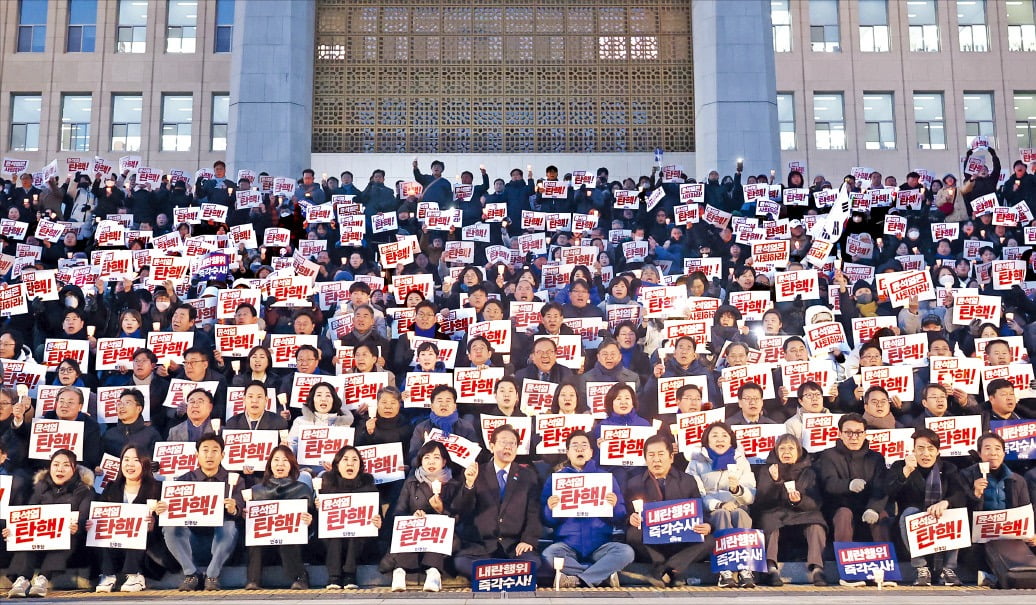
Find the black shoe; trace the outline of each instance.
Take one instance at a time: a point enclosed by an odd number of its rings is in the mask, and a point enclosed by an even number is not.
[[[218,577],[206,577],[204,584],[204,591],[217,591],[221,590],[220,582]]]
[[[740,579],[740,586],[743,588],[755,588],[756,584],[753,572],[746,570],[739,573]]]
[[[245,585],[244,590],[260,590],[261,588],[260,584],[258,582],[250,581]]]
[[[186,575],[178,590],[186,592],[200,590],[202,587],[202,579],[201,574],[196,573],[194,574]]]
[[[768,573],[770,586],[777,587],[782,587],[784,584],[784,582],[780,575],[779,571],[775,570]]]
[[[290,590],[308,590],[309,586],[308,581],[304,578],[299,578],[290,585]]]
[[[813,585],[819,587],[823,587],[828,585],[824,576],[824,572],[823,568],[819,567],[814,567],[810,572],[810,580]]]
[[[342,581],[342,586],[344,589],[351,590],[357,589],[359,588],[355,574],[344,574]]]

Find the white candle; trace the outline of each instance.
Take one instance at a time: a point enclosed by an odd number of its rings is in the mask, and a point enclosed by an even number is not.
[[[251,501],[252,497],[252,490],[250,489],[246,489],[241,491],[243,499],[246,503]]]
[[[283,430],[279,430],[279,437],[280,441],[284,442],[288,440],[289,432],[287,429],[281,429]]]
[[[441,491],[442,484],[440,480],[434,480],[431,485],[433,495],[440,495]]]
[[[643,507],[644,501],[641,499],[635,499],[631,501],[635,512],[639,514],[643,513]]]
[[[990,470],[990,462],[979,462],[978,464],[981,475],[984,477],[989,474]]]
[[[213,431],[213,432],[218,433],[220,429],[220,425],[221,423],[220,419],[215,418],[210,420],[210,425]]]
[[[160,322],[153,322],[152,327],[154,332],[155,331],[160,331]]]
[[[553,557],[553,566],[556,571],[561,571],[564,567],[565,561],[565,557]]]
[[[240,360],[232,360],[231,362],[231,366],[234,372],[236,373],[240,371],[240,368],[241,364]]]
[[[285,408],[287,407],[288,398],[287,394],[281,393],[282,394],[278,394],[277,398],[280,405]]]
[[[155,499],[147,499],[146,502],[149,511],[153,513],[155,510],[157,506],[157,502],[159,502]]]
[[[93,337],[95,333],[96,329],[96,326],[90,325],[89,324],[86,328],[88,336],[89,337]]]
[[[322,477],[312,478],[312,485],[315,492],[319,493],[322,487]]]
[[[240,474],[236,472],[228,472],[228,483],[231,488],[235,486],[238,481],[240,477]]]
[[[796,491],[796,486],[795,481],[785,481],[784,486],[787,492],[790,493]]]
[[[16,387],[16,391],[19,397],[19,398],[26,397],[29,391],[29,387],[24,384],[18,384]]]

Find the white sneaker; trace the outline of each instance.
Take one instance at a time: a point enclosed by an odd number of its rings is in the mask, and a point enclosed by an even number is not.
[[[47,596],[48,592],[48,579],[43,574],[38,574],[32,580],[31,585],[27,594],[30,597],[38,597],[42,598]]]
[[[406,590],[406,571],[401,568],[395,568],[392,575],[391,592],[402,592]]]
[[[423,591],[428,592],[439,592],[441,589],[441,576],[439,570],[430,567],[426,572],[426,579],[423,587]]]
[[[146,584],[145,579],[142,574],[129,574],[120,588],[120,592],[139,592],[146,589]]]
[[[23,576],[19,576],[12,585],[12,586],[8,593],[8,598],[23,598],[27,596],[27,592],[30,587],[30,581]]]
[[[116,581],[116,576],[112,575],[101,575],[98,583],[94,592],[101,593],[111,593]]]
[[[608,581],[608,585],[612,588],[620,588],[620,581],[618,571],[609,576]]]
[[[336,583],[330,583],[325,586],[325,590],[341,590],[342,586]]]

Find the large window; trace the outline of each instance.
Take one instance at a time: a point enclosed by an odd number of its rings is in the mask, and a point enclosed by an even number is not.
[[[119,0],[118,11],[117,40],[116,53],[144,53],[146,49],[147,21],[147,14],[148,2],[141,0]]]
[[[1018,148],[1027,148],[1036,147],[1036,91],[1015,91],[1014,96],[1014,112],[1016,140]]]
[[[915,121],[915,127],[918,149],[946,149],[944,107],[943,94],[932,92],[914,92],[913,101]]]
[[[792,28],[791,23],[790,0],[771,0],[771,16],[774,51],[780,53],[792,51]]]
[[[887,0],[859,0],[860,40],[860,51],[865,52],[888,52],[890,49]]]
[[[969,147],[973,139],[980,136],[991,137],[995,135],[994,126],[993,93],[989,92],[965,92],[963,96],[964,114],[966,129],[966,142]]]
[[[694,151],[694,103],[690,0],[560,1],[466,0],[407,2],[376,0],[308,0],[316,5],[315,60],[311,92],[313,109],[312,148],[313,153],[514,153],[642,153],[661,147],[668,153]],[[658,82],[649,95],[625,83]],[[470,81],[473,68],[478,74],[478,86],[456,86],[457,81]],[[197,143],[205,146],[206,131]]]
[[[90,95],[77,95],[69,94],[62,97],[60,144],[60,151],[86,151],[90,148],[89,144],[92,100]]]
[[[1036,18],[1034,18],[1034,6],[1036,0],[1007,0],[1006,4],[1007,14],[1008,45],[1010,51],[1022,51],[1031,52],[1036,51]]]
[[[235,8],[235,0],[216,0],[216,23],[213,52],[218,53],[228,53],[232,51],[232,44]]]
[[[123,151],[130,152],[139,151],[141,146],[142,95],[114,95],[112,106],[112,126],[110,146],[111,151]]]
[[[865,147],[869,150],[889,150],[896,149],[894,120],[893,97],[892,93],[864,93],[863,100],[863,112],[865,123]]]
[[[817,150],[846,150],[846,141],[843,93],[814,93],[814,111],[815,143]]]
[[[168,10],[166,48],[166,53],[194,53],[196,45],[198,4],[197,0],[168,0]]]
[[[781,147],[782,150],[792,150],[796,149],[795,117],[794,106],[794,93],[777,93],[777,106]]]
[[[227,146],[227,137],[229,117],[229,95],[225,93],[213,94],[212,101],[212,109],[211,136],[210,147],[212,151],[225,151]]]
[[[10,146],[12,151],[38,151],[41,116],[42,97],[38,95],[12,95],[11,137]]]
[[[162,105],[161,144],[161,151],[189,151],[191,147],[191,142],[193,107],[193,97],[188,94],[183,95],[164,95]]]
[[[45,51],[46,26],[47,18],[47,0],[19,0],[19,6],[17,48],[17,52],[26,52],[41,53]]]
[[[907,5],[910,52],[939,52],[939,31],[937,17],[936,0],[907,0]]]
[[[97,0],[69,0],[69,21],[66,44],[66,52],[94,52],[95,48],[97,10]]]
[[[957,0],[958,29],[959,33],[959,47],[961,52],[988,52],[988,38],[986,20],[986,0]]]
[[[810,35],[811,49],[815,52],[840,52],[839,12],[837,0],[810,0],[809,4],[810,24]]]

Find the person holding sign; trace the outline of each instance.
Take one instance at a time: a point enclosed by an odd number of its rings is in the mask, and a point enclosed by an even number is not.
[[[462,526],[463,547],[453,559],[458,575],[469,577],[475,561],[482,559],[522,559],[542,566],[542,560],[534,548],[543,532],[537,503],[540,493],[539,479],[533,468],[516,463],[516,454],[520,440],[518,432],[508,423],[495,428],[490,435],[489,448],[493,457],[491,461],[482,465],[474,464],[466,469],[464,487],[460,491],[453,505],[469,520]]]
[[[833,529],[834,542],[851,542],[862,523],[869,527],[868,536],[875,542],[888,542],[887,496],[884,489],[885,461],[881,454],[870,449],[866,437],[866,425],[862,416],[855,413],[841,415],[838,422],[839,440],[835,446],[821,452],[815,463],[824,499],[823,506],[824,515]]]
[[[972,511],[994,511],[1023,507],[1032,503],[1026,480],[1020,474],[1013,471],[1005,465],[1005,443],[1002,437],[992,431],[979,436],[977,447],[980,462],[964,469],[959,474],[959,483],[966,499],[967,507]],[[1014,582],[1021,577],[1029,579],[1030,573],[1016,577],[1008,569],[1012,567],[1036,567],[1036,557],[1029,548],[1036,547],[1036,537],[1028,540],[1014,540],[1008,539],[992,540],[976,548],[983,554],[978,558],[985,561],[987,574],[993,576],[992,581],[1001,588],[1015,588]]]
[[[297,453],[302,434],[305,429],[334,426],[351,427],[354,421],[354,416],[350,411],[344,408],[340,397],[334,386],[327,382],[319,382],[310,388],[305,405],[301,409],[301,415],[293,421],[288,440],[293,451]],[[314,474],[323,470],[330,470],[330,466],[320,470],[316,467],[306,467],[302,469]],[[250,390],[258,391],[258,387],[252,386]],[[262,396],[265,403],[265,389]],[[228,420],[227,428],[232,428]]]
[[[564,560],[563,568],[557,570],[559,588],[596,587],[607,581],[613,587],[618,587],[618,573],[634,560],[634,551],[629,545],[613,541],[613,527],[620,527],[625,522],[626,508],[618,482],[612,477],[610,490],[605,494],[604,501],[613,508],[611,518],[585,517],[555,517],[555,511],[561,505],[561,497],[553,493],[553,482],[544,487],[541,498],[545,523],[553,529],[554,543],[544,549],[543,554],[544,561],[550,565],[556,558]],[[570,433],[566,439],[567,464],[557,471],[557,475],[581,473],[602,473],[601,469],[594,460],[590,436],[585,432],[577,430]]]
[[[262,345],[257,345],[250,350],[247,357],[247,366],[233,376],[231,384],[236,387],[244,387],[254,381],[262,383],[265,388],[276,389],[282,378],[272,367],[272,356],[270,350]]]
[[[279,445],[274,448],[268,461],[262,481],[251,488],[251,501],[297,500],[306,500],[309,504],[309,512],[302,513],[301,518],[302,524],[308,527],[313,522],[313,492],[310,486],[299,480],[300,470],[294,453],[286,445]],[[298,544],[280,544],[277,548],[281,563],[287,577],[292,580],[290,590],[307,590],[309,586],[308,577],[302,559],[302,546]],[[260,582],[263,571],[263,556],[264,546],[248,546],[246,550],[248,559],[246,590],[257,590],[261,588]]]
[[[918,428],[912,435],[914,449],[903,460],[894,462],[885,475],[885,490],[891,503],[895,503],[899,511],[899,525],[905,544],[907,539],[906,517],[925,511],[938,518],[949,508],[959,508],[965,505],[964,489],[960,489],[957,469],[953,464],[941,462],[939,453],[940,438],[932,429]],[[911,564],[916,570],[915,586],[930,586],[932,582],[932,560],[941,559],[942,563],[939,578],[945,586],[960,586],[961,582],[956,573],[958,550],[954,550],[936,555],[911,558]]]
[[[160,496],[160,485],[153,475],[151,465],[150,448],[145,449],[134,445],[128,445],[121,451],[119,472],[115,480],[108,484],[97,500],[101,502],[139,504],[147,504],[158,500]],[[146,588],[145,579],[142,574],[144,557],[160,538],[153,517],[149,517],[146,530],[148,543],[148,550],[109,548],[101,548],[101,576],[95,592],[112,592],[120,573],[126,578],[119,589],[123,592],[138,592]],[[88,520],[87,525],[94,521]]]
[[[114,427],[110,427],[102,436],[101,440],[105,454],[120,455],[126,446],[135,446],[143,452],[152,452],[155,443],[161,439],[156,430],[144,422],[142,415],[145,403],[143,394],[135,388],[123,390],[116,405],[118,422]]]
[[[369,493],[377,493],[378,489],[372,476],[366,472],[360,451],[352,446],[345,446],[338,451],[331,463],[331,468],[321,476],[322,483],[317,495],[317,506],[321,496],[330,496],[338,494]],[[328,573],[328,582],[325,589],[332,590],[358,588],[356,573],[358,557],[363,551],[369,539],[362,537],[354,538],[329,538],[324,541],[326,550],[325,563]],[[380,514],[375,514],[371,519],[371,523],[379,529],[384,525]]]
[[[282,415],[267,410],[269,399],[267,389],[263,383],[258,381],[253,381],[246,386],[243,394],[244,408],[242,412],[229,418],[225,425],[225,429],[248,430],[288,430],[288,422]],[[351,413],[348,421],[351,426]]]
[[[130,371],[125,373],[113,372],[105,379],[103,386],[132,386],[143,391],[146,387],[148,391],[151,410],[151,426],[158,430],[162,436],[167,435],[169,420],[175,416],[176,410],[164,407],[163,403],[167,396],[170,381],[157,375],[155,371],[157,367],[157,358],[151,350],[143,348],[134,351]]]
[[[77,467],[77,458],[71,450],[59,449],[51,457],[48,468],[37,473],[32,494],[27,505],[66,504],[70,506],[72,517],[63,521],[68,524],[68,533],[72,536],[70,549],[57,550],[29,550],[16,552],[7,571],[9,577],[16,577],[8,594],[8,598],[30,597],[46,597],[48,592],[48,576],[65,570],[72,554],[82,547],[85,539],[85,524],[94,495],[92,487],[94,476],[87,468]],[[9,539],[12,529],[8,526],[1,531],[5,540]]]
[[[423,517],[427,515],[446,515],[458,517],[462,511],[455,508],[456,500],[462,488],[461,481],[454,477],[450,465],[450,456],[442,442],[428,441],[415,450],[417,465],[414,472],[405,481],[401,495],[396,501],[393,513],[393,517],[408,516]],[[406,573],[425,569],[426,577],[423,589],[427,592],[438,592],[441,588],[441,575],[445,568],[446,556],[436,552],[417,553],[389,553],[382,559],[379,568],[382,573],[392,572],[391,591],[396,592],[406,591]]]
[[[212,395],[207,391],[201,388],[195,388],[189,392],[185,398],[185,406],[186,420],[170,428],[168,436],[168,441],[196,441],[205,435],[217,433],[219,429],[219,419],[212,420],[213,402]]]
[[[43,414],[41,419],[48,420],[63,420],[80,422],[83,426],[83,464],[89,468],[95,468],[100,462],[103,453],[99,426],[95,419],[83,411],[85,404],[83,393],[78,387],[65,386],[58,391],[54,409]],[[30,443],[31,420],[23,417],[20,422],[17,416],[11,426],[25,443]]]
[[[786,434],[777,438],[774,448],[767,457],[765,472],[760,473],[756,498],[754,506],[759,525],[766,537],[766,551],[768,572],[773,586],[783,586],[777,566],[779,541],[781,530],[789,526],[802,528],[807,545],[807,562],[810,580],[815,586],[826,586],[822,554],[826,544],[826,523],[820,510],[821,494],[815,471],[811,467],[811,461],[805,454],[797,436]]]
[[[700,492],[703,496],[703,510],[709,513],[708,521],[713,529],[720,530],[734,528],[751,529],[754,524],[747,508],[754,502],[756,490],[755,476],[731,428],[726,423],[718,422],[706,427],[702,435],[701,447],[692,453],[687,471],[696,481]],[[718,582],[720,587],[735,587],[738,581],[733,572],[722,571]],[[740,586],[747,588],[756,587],[752,571],[740,571]]]
[[[193,591],[203,589],[209,591],[220,590],[219,577],[224,565],[236,547],[238,535],[237,521],[244,511],[245,504],[242,492],[242,483],[237,480],[231,481],[230,473],[222,467],[225,447],[224,441],[219,435],[207,433],[196,441],[198,468],[176,478],[177,481],[226,483],[228,496],[223,500],[224,513],[222,525],[211,530],[184,526],[168,526],[163,528],[163,536],[170,552],[180,565],[184,576],[179,591]],[[203,577],[199,572],[194,559],[195,549],[192,539],[211,539],[211,557]],[[160,500],[156,504],[155,513],[162,516],[168,509],[168,502]],[[196,550],[200,553],[207,551],[203,546]]]
[[[703,537],[701,542],[685,541],[669,544],[645,544],[644,535],[645,525],[643,511],[636,509],[646,503],[697,499],[700,513],[701,494],[694,478],[673,468],[675,457],[669,440],[661,435],[655,435],[644,441],[644,454],[648,468],[642,473],[629,477],[625,491],[627,510],[635,510],[629,516],[629,526],[626,531],[627,544],[631,546],[639,559],[648,561],[652,564],[651,585],[675,587],[685,583],[689,566],[693,563],[708,559],[713,547],[712,526],[705,522],[696,523],[691,530]]]
[[[477,430],[467,421],[460,417],[457,408],[457,392],[453,387],[446,385],[438,385],[432,391],[429,398],[431,402],[427,419],[420,422],[414,427],[409,446],[409,452],[418,452],[421,447],[427,440],[427,434],[435,428],[441,429],[445,436],[456,434],[475,443],[481,441]],[[417,466],[419,461],[419,455],[415,455],[411,460],[412,466]]]

